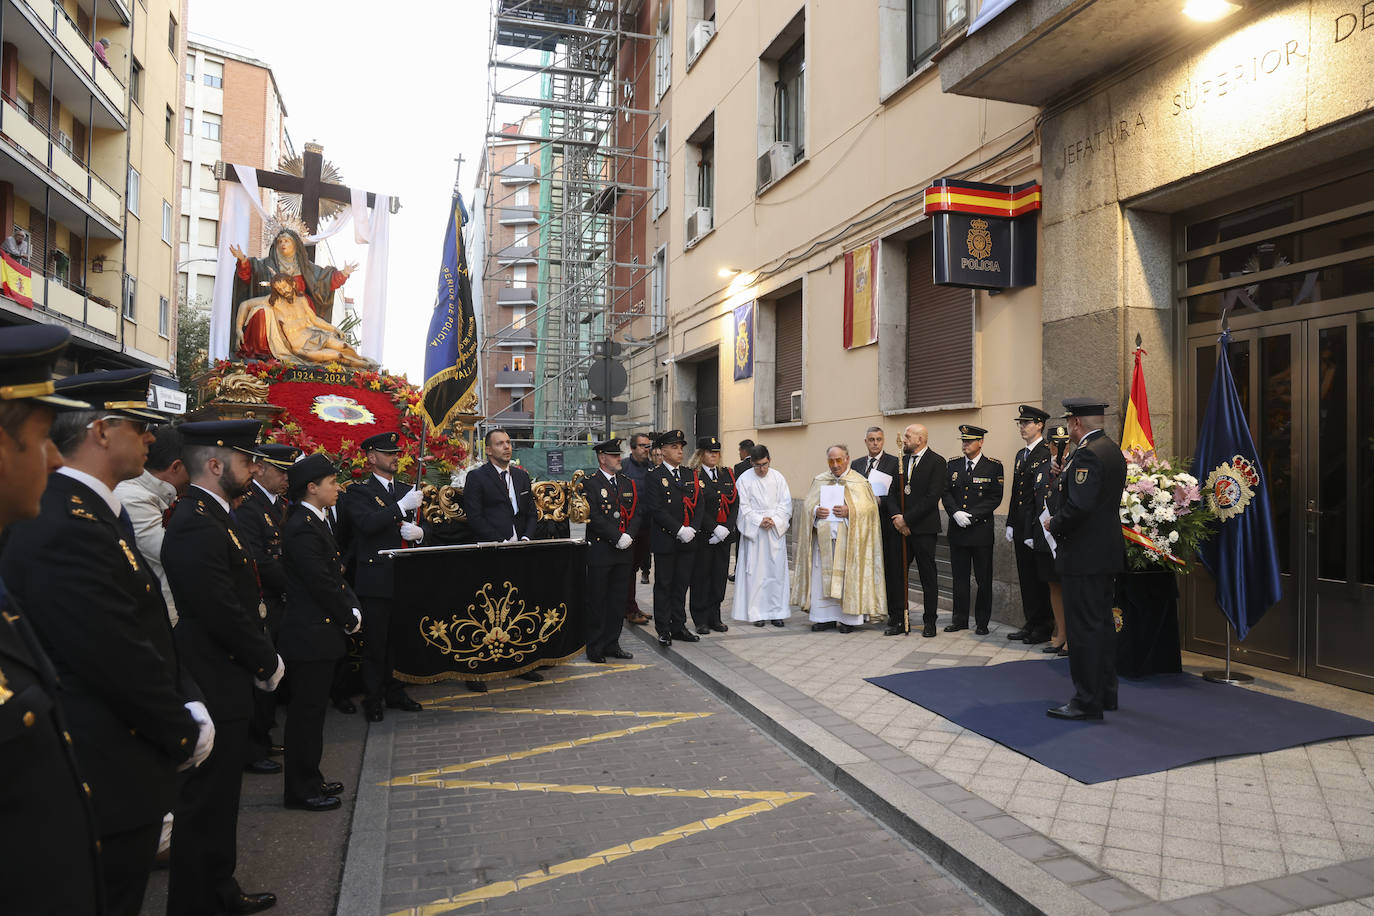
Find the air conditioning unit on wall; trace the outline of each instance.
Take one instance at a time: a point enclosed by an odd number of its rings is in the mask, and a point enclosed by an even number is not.
[[[703,207],[695,208],[688,216],[686,223],[686,230],[687,244],[692,244],[712,229],[712,209]]]
[[[696,24],[688,34],[687,46],[689,63],[695,60],[715,32],[715,23],[709,19]]]
[[[762,189],[787,173],[792,166],[794,154],[792,144],[788,142],[775,142],[757,161],[758,188]]]
[[[791,413],[790,420],[793,422],[800,422],[803,418],[803,408],[802,399],[803,393],[800,389],[792,392],[790,396],[790,409]]]

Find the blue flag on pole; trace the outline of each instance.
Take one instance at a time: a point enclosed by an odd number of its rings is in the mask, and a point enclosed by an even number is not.
[[[1229,332],[1224,331],[1219,341],[1215,376],[1198,438],[1194,467],[1205,503],[1218,519],[1216,534],[1199,549],[1201,561],[1216,580],[1216,602],[1236,630],[1240,641],[1281,596],[1281,583],[1266,481],[1238,395],[1227,356]]]
[[[429,326],[425,353],[422,410],[431,429],[438,431],[457,413],[475,413],[478,366],[478,343],[471,285],[461,230],[467,215],[460,194],[455,193],[445,235],[437,298]]]

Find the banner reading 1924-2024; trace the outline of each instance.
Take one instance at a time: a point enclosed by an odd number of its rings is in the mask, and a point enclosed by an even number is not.
[[[565,662],[583,651],[585,633],[584,607],[585,543],[567,539],[395,550],[395,588],[391,627],[395,677],[409,683],[429,683],[444,680],[484,680],[509,677],[549,663]]]

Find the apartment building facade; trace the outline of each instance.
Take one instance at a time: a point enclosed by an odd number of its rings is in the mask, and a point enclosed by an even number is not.
[[[0,323],[58,323],[72,330],[73,342],[61,371],[73,372],[109,366],[147,366],[170,373],[175,356],[175,285],[177,174],[181,138],[175,123],[181,104],[181,63],[185,55],[186,2],[161,0],[7,0],[0,5],[0,216],[5,235],[17,226],[27,232],[30,252],[23,260],[32,272],[32,307],[0,297]]]
[[[184,71],[185,99],[181,114],[182,152],[180,167],[181,194],[178,287],[181,295],[207,312],[213,299],[221,209],[221,191],[213,169],[218,161],[243,164],[275,171],[284,157],[294,155],[286,129],[287,112],[270,65],[237,52],[199,39],[188,40]],[[262,256],[270,239],[264,240],[262,221],[255,212],[250,215],[249,256]],[[276,191],[258,190],[265,211],[276,212]]]

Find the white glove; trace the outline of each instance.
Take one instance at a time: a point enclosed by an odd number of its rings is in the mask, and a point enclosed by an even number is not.
[[[1012,526],[1008,525],[1006,528],[1006,539],[1008,543],[1012,543],[1014,540],[1014,532]]]
[[[254,684],[258,689],[269,692],[274,691],[280,682],[285,672],[285,666],[284,662],[278,654],[277,659],[277,666],[273,675],[265,681],[256,679],[254,680]]]
[[[422,494],[418,488],[413,488],[397,501],[398,507],[404,512],[410,512],[416,510],[420,505],[422,501]]]
[[[690,543],[696,535],[696,529],[684,526],[679,529],[676,535],[677,539],[684,544]]]
[[[183,704],[199,727],[197,742],[190,758],[178,767],[178,771],[200,766],[211,752],[214,746],[215,728],[212,720],[205,705],[199,701],[193,701]]]
[[[972,520],[971,515],[965,511],[961,510],[955,512],[952,517],[955,522],[961,527],[968,527]]]
[[[400,534],[403,539],[410,542],[417,543],[421,542],[424,537],[424,531],[421,526],[408,522],[402,522],[400,525]]]
[[[633,540],[629,534],[622,532],[615,546],[620,550],[624,550],[632,546]]]
[[[1033,540],[1028,538],[1023,541],[1024,545],[1029,548],[1033,548],[1034,546]]]
[[[728,528],[722,525],[716,525],[714,529],[714,539],[710,543],[720,543],[725,541],[729,536],[729,532]]]
[[[345,627],[346,634],[351,635],[357,633],[362,624],[362,617],[359,608],[352,608],[352,613],[354,617],[354,623],[349,627]]]

